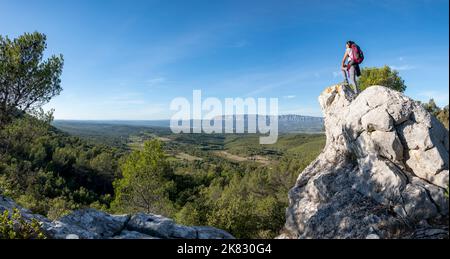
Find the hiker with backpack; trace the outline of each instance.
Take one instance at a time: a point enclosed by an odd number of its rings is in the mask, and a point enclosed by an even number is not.
[[[361,70],[360,69],[359,64],[361,64],[364,59],[364,55],[360,48],[357,44],[352,41],[348,41],[346,44],[346,50],[342,62],[341,68],[343,72],[345,80],[345,84],[349,86],[349,82],[348,78],[352,79],[355,89],[355,94],[359,94],[360,91],[358,86],[357,79],[361,74]]]

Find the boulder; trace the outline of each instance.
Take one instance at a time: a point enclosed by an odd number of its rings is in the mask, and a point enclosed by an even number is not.
[[[30,221],[34,219],[41,223],[41,227],[44,233],[51,239],[161,239],[234,239],[234,237],[225,231],[211,227],[195,226],[186,226],[177,224],[171,219],[158,215],[139,213],[132,215],[113,215],[93,209],[84,209],[73,212],[57,220],[52,221],[38,214],[34,214],[18,205],[11,199],[0,195],[0,213],[6,210],[11,211],[14,209],[18,209],[25,220]]]
[[[233,239],[233,236],[226,232],[212,227],[203,227],[199,226],[191,227],[176,224],[173,220],[164,217],[162,216],[139,213],[131,217],[131,218],[127,225],[127,229],[155,237],[164,238],[189,239]]]
[[[449,183],[448,131],[418,103],[412,100],[401,93],[382,86],[371,86],[357,96],[346,86],[336,85],[326,89],[319,97],[319,102],[325,116],[326,146],[320,155],[299,176],[295,185],[289,192],[289,206],[286,213],[286,223],[281,238],[396,238],[443,237],[445,230],[440,223],[446,224],[448,238],[448,199],[444,195]],[[421,231],[415,234],[420,225]],[[426,228],[422,223],[427,221]]]
[[[130,216],[126,215],[112,215],[93,209],[87,209],[83,210],[79,210],[72,213],[59,219],[59,222],[71,226],[77,226],[82,229],[86,230],[97,235],[99,237],[104,238],[108,238],[114,236],[118,234],[124,229],[126,225],[129,220]]]
[[[127,226],[129,230],[135,231],[146,234],[152,236],[163,238],[196,238],[196,232],[193,228],[189,227],[184,227],[176,225],[173,220],[157,215],[152,215],[141,213],[135,214],[137,215],[132,216]]]

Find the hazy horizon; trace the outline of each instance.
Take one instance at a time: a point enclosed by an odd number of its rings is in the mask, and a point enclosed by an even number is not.
[[[54,121],[68,121],[89,122],[140,122],[144,122],[149,121],[147,122],[166,121],[170,121],[171,119],[170,118],[162,119],[136,119],[132,120],[128,119],[59,119],[55,118]],[[325,117],[321,116],[313,116],[298,114],[280,114],[277,116],[297,116],[315,118],[319,118],[323,119]],[[222,115],[225,116],[254,115],[258,114],[240,114],[236,115],[231,114],[227,115]],[[265,115],[259,114],[258,115],[259,116],[263,116]]]

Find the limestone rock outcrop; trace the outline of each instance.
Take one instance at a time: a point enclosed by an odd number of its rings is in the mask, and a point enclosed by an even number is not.
[[[14,201],[6,197],[0,196],[0,213],[6,210],[18,209],[25,220],[30,220],[35,219],[40,222],[44,233],[51,239],[232,239],[235,237],[224,231],[213,227],[185,226],[177,224],[172,220],[158,215],[140,213],[132,215],[112,215],[93,209],[87,209],[75,211],[68,215],[54,221],[52,221],[40,215],[31,213],[30,211],[17,205]]]
[[[325,117],[326,145],[322,153],[300,175],[295,185],[289,193],[289,204],[284,232],[279,238],[443,238],[448,237],[448,199],[445,194],[449,181],[449,134],[443,125],[432,116],[419,104],[401,93],[382,86],[371,86],[356,97],[348,87],[336,85],[326,89],[318,98]]]

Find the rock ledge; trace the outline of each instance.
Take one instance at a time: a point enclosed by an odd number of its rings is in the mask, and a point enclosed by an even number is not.
[[[351,90],[344,86],[336,85],[326,89],[318,98],[325,116],[325,122],[327,142],[323,152],[300,174],[295,186],[290,190],[284,233],[278,238],[448,238],[448,199],[444,194],[449,182],[449,132],[418,103],[398,92],[382,86],[371,86],[356,97]]]
[[[157,215],[140,213],[133,215],[112,215],[93,209],[86,209],[76,211],[55,221],[52,221],[40,215],[30,213],[30,211],[19,206],[12,200],[0,195],[0,214],[5,210],[13,211],[14,207],[18,209],[26,220],[35,219],[42,223],[42,228],[49,238],[56,239],[234,239],[234,237],[225,231],[211,227],[185,226],[176,224],[173,220]]]

